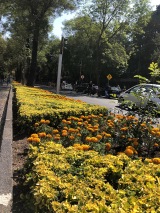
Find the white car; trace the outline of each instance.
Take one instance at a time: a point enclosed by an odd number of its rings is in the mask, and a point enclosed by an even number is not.
[[[125,91],[121,93],[118,99],[118,102],[120,106],[132,106],[132,108],[144,108],[148,110],[153,110],[160,111],[160,85],[158,84],[138,84],[140,85],[136,85]]]
[[[62,90],[73,90],[73,88],[72,84],[64,83],[63,82],[61,86]]]

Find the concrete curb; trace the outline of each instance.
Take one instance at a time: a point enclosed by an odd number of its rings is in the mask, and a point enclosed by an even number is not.
[[[12,212],[12,207],[13,187],[13,182],[12,159],[12,142],[13,138],[12,119],[12,89],[11,87],[8,93],[9,95],[8,97],[8,101],[6,107],[7,107],[6,111],[6,115],[4,123],[4,127],[3,132],[1,145],[0,156],[0,213],[8,213]]]

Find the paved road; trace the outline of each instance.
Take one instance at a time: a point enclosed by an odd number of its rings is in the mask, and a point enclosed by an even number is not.
[[[77,100],[77,99],[81,100],[90,104],[94,104],[102,106],[106,106],[110,111],[115,113],[118,114],[126,114],[132,111],[124,110],[123,108],[123,110],[119,107],[118,100],[114,99],[109,99],[102,97],[92,96],[88,96],[86,95],[73,93],[73,94],[67,93],[69,94],[64,94],[66,95],[73,98]],[[154,119],[154,121],[155,125],[160,124],[160,115],[158,118]],[[138,117],[137,113],[136,116]]]
[[[94,104],[107,107],[109,110],[119,113],[125,113],[128,111],[120,109],[119,107],[118,100],[114,99],[108,99],[104,97],[97,97],[96,95],[94,96],[90,96],[81,94],[73,93],[74,94],[70,93],[71,94],[67,93],[69,94],[64,94],[66,95],[73,98],[77,100],[80,100],[90,104]]]

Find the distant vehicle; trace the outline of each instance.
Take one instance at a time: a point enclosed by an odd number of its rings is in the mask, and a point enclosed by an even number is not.
[[[86,93],[87,91],[88,85],[90,84],[86,83],[82,83],[78,85],[76,85],[75,90],[77,92]]]
[[[61,89],[64,90],[73,90],[73,88],[72,84],[69,84],[65,82],[63,82],[61,86]]]
[[[125,91],[121,93],[118,99],[118,102],[120,106],[132,106],[132,108],[144,108],[151,111],[155,110],[160,112],[160,85],[158,84],[138,84],[140,85],[136,85]]]
[[[98,90],[98,94],[99,98],[101,96],[107,97],[105,98],[110,98],[117,97],[115,98],[119,97],[120,93],[122,92],[120,87],[116,86],[110,86],[108,90],[106,88],[102,87],[101,86]]]

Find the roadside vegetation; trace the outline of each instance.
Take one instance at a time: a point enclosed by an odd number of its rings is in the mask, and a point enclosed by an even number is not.
[[[14,83],[17,112],[17,122],[19,120],[24,130],[28,130],[30,124],[30,134],[27,139],[29,146],[27,161],[21,173],[23,181],[24,192],[20,196],[25,204],[26,212],[47,212],[59,213],[66,212],[85,212],[115,212],[119,213],[128,212],[151,212],[156,213],[160,211],[159,187],[160,179],[160,127],[153,125],[152,119],[147,117],[137,118],[133,115],[126,115],[109,113],[107,109],[102,107],[93,106],[77,101],[36,88],[27,87]],[[51,118],[55,113],[48,114],[47,106],[55,101],[60,104],[58,113],[62,116],[57,116],[59,125],[54,125],[57,117]],[[72,101],[72,109],[68,115],[63,112],[63,106],[69,107]],[[26,113],[24,124],[21,123]],[[37,120],[31,121],[34,115]],[[26,96],[31,98],[29,103]],[[85,110],[80,109],[82,105],[85,108]],[[78,107],[81,113],[77,112]],[[43,97],[44,102],[36,100],[42,100]],[[34,100],[37,104],[33,104]]]

